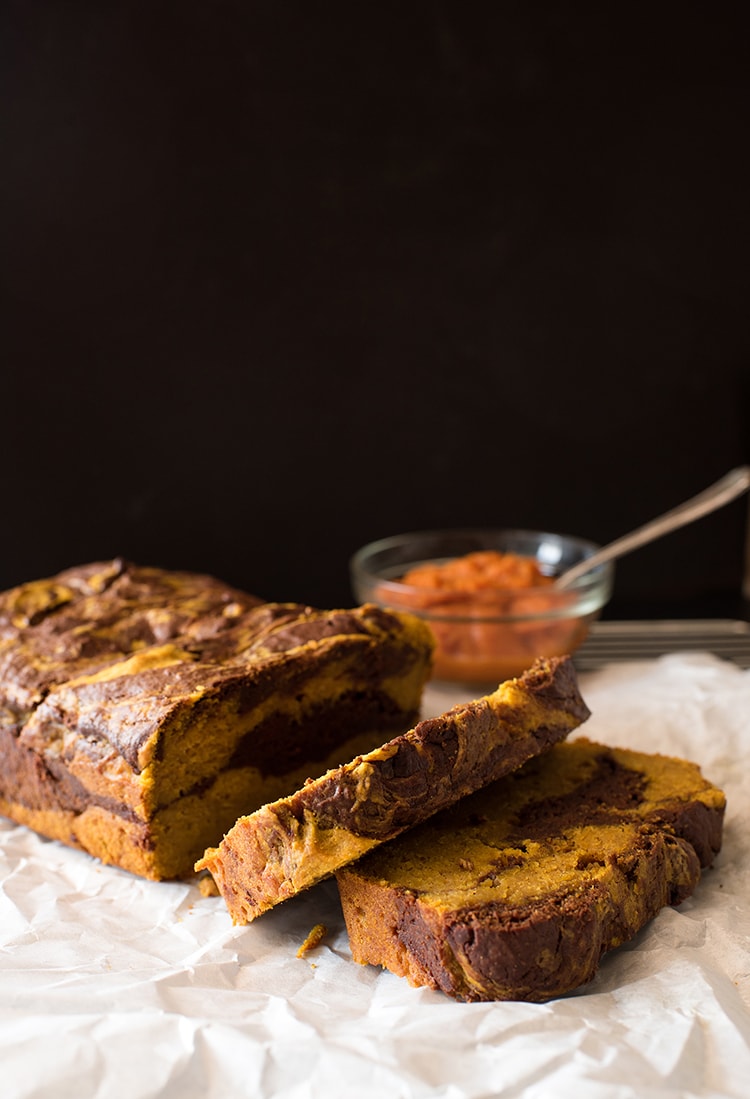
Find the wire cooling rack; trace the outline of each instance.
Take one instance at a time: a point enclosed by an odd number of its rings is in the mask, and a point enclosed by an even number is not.
[[[746,668],[750,667],[750,623],[742,620],[728,619],[688,620],[624,621],[601,621],[594,623],[588,638],[575,655],[575,664],[579,671],[591,671],[609,663],[649,659],[674,652],[708,652]]]

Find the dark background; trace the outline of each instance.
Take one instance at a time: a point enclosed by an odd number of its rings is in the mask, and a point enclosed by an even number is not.
[[[142,563],[209,571],[270,599],[300,599],[328,607],[350,602],[347,559],[361,543],[407,529],[468,525],[520,526],[564,531],[606,542],[698,491],[750,456],[750,338],[747,320],[748,195],[746,38],[724,8],[614,10],[610,5],[239,3],[42,3],[7,0],[2,7],[2,383],[2,539],[0,589],[80,562],[122,554]],[[611,615],[710,613],[736,608],[741,590],[747,507],[744,499],[620,563]]]

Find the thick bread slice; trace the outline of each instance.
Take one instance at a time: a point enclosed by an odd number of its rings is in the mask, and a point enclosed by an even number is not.
[[[245,924],[275,905],[304,890],[375,847],[524,763],[566,736],[590,715],[579,692],[573,665],[568,656],[539,661],[524,675],[501,684],[493,694],[455,707],[442,716],[421,722],[408,732],[305,785],[291,796],[275,801],[238,820],[219,846],[208,850],[195,869],[211,871],[235,924]]]
[[[353,956],[358,963],[384,966],[413,984],[441,990],[460,1001],[513,1000],[543,1001],[570,992],[595,976],[602,953],[632,938],[663,906],[680,902],[694,890],[702,870],[720,849],[725,799],[722,792],[703,779],[698,766],[682,760],[608,748],[581,738],[561,745],[336,875]]]

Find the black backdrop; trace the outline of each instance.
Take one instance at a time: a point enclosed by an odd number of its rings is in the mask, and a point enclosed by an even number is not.
[[[406,529],[467,525],[539,526],[606,541],[689,496],[750,456],[749,420],[747,76],[743,34],[720,8],[618,10],[602,4],[306,4],[184,0],[181,4],[7,1],[2,8],[3,149],[2,186],[2,540],[0,588],[80,562],[121,554],[143,563],[206,570],[267,597],[332,605],[350,602],[347,559],[358,544]],[[712,610],[740,592],[747,507],[743,501],[621,562],[612,612]]]

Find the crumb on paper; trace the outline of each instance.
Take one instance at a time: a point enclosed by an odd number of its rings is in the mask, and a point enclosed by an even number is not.
[[[305,939],[298,950],[296,956],[300,958],[319,945],[327,933],[327,929],[324,925],[319,923],[314,926]]]
[[[202,896],[207,897],[219,896],[219,891],[215,881],[209,874],[200,878],[198,882],[198,887]]]

